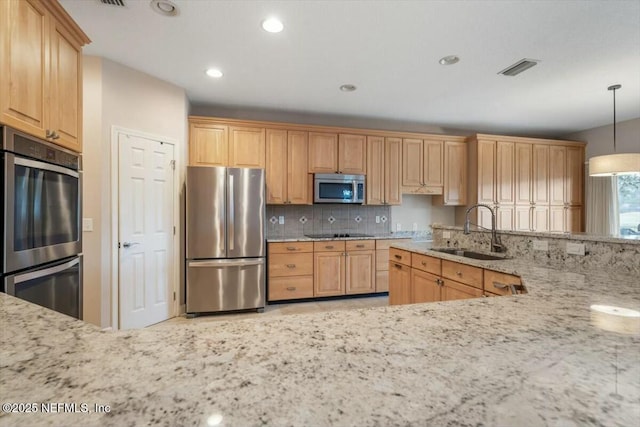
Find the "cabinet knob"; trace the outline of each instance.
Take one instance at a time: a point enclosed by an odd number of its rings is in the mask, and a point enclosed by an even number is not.
[[[460,271],[456,271],[456,275],[461,277],[462,276],[462,272]]]
[[[335,247],[333,246],[325,246],[326,249],[332,249]]]
[[[289,291],[295,291],[296,289],[296,287],[287,287],[286,290]]]
[[[355,246],[358,248],[363,248],[366,246],[363,244],[359,244]]]
[[[291,269],[296,268],[296,265],[294,264],[286,264],[286,267]]]
[[[398,254],[394,255],[396,259],[402,259],[402,256],[400,255],[396,255]]]
[[[395,267],[399,269],[403,268],[402,267],[401,265],[396,263],[397,264],[394,264]]]
[[[426,267],[427,263],[424,261],[422,261],[421,264]]]
[[[287,247],[286,249],[289,251],[294,251],[298,248],[294,247]]]
[[[58,136],[60,135],[54,132],[52,136],[50,137],[55,140],[59,139],[60,136]]]

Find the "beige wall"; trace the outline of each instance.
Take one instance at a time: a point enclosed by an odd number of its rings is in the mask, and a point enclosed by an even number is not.
[[[435,223],[446,225],[454,225],[455,215],[455,207],[432,206],[432,196],[420,195],[411,195],[403,194],[402,199],[402,205],[398,206],[391,206],[391,231],[397,231],[397,224],[400,223],[403,231],[412,231],[415,222],[418,230],[429,230],[431,225]]]
[[[84,61],[84,130],[83,134],[84,142],[83,162],[84,170],[83,207],[83,218],[93,218],[94,232],[83,232],[84,274],[84,289],[85,295],[83,315],[85,320],[103,327],[112,326],[111,251],[118,243],[111,241],[112,230],[111,225],[112,198],[111,177],[111,134],[113,125],[178,141],[177,154],[178,166],[184,166],[186,159],[188,101],[183,89],[143,73],[103,58],[85,56]],[[184,167],[179,167],[179,183],[181,189],[184,182]]]
[[[564,137],[567,139],[587,142],[586,151],[586,159],[599,155],[613,154],[613,125],[606,125],[571,134]],[[640,118],[637,118],[616,124],[616,153],[640,153]]]

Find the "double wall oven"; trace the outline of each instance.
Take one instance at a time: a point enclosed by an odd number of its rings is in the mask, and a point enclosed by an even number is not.
[[[3,125],[0,129],[2,174],[0,189],[3,201],[2,220],[3,243],[1,248],[2,278],[2,290],[9,294],[80,319],[82,318],[82,266],[81,243],[81,183],[80,158],[78,154],[27,135]]]

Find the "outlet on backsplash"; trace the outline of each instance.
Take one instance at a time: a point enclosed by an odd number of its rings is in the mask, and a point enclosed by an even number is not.
[[[534,240],[533,243],[533,250],[538,251],[548,251],[549,247],[548,246],[548,242],[544,240]]]
[[[577,243],[567,242],[566,247],[566,252],[567,254],[584,256],[585,254],[585,245],[580,243]]]

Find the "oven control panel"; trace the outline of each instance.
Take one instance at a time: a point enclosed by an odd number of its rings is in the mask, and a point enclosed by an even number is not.
[[[79,170],[79,156],[58,149],[44,143],[23,137],[20,135],[16,134],[13,141],[13,152],[17,154],[44,161],[69,168],[75,170]]]

